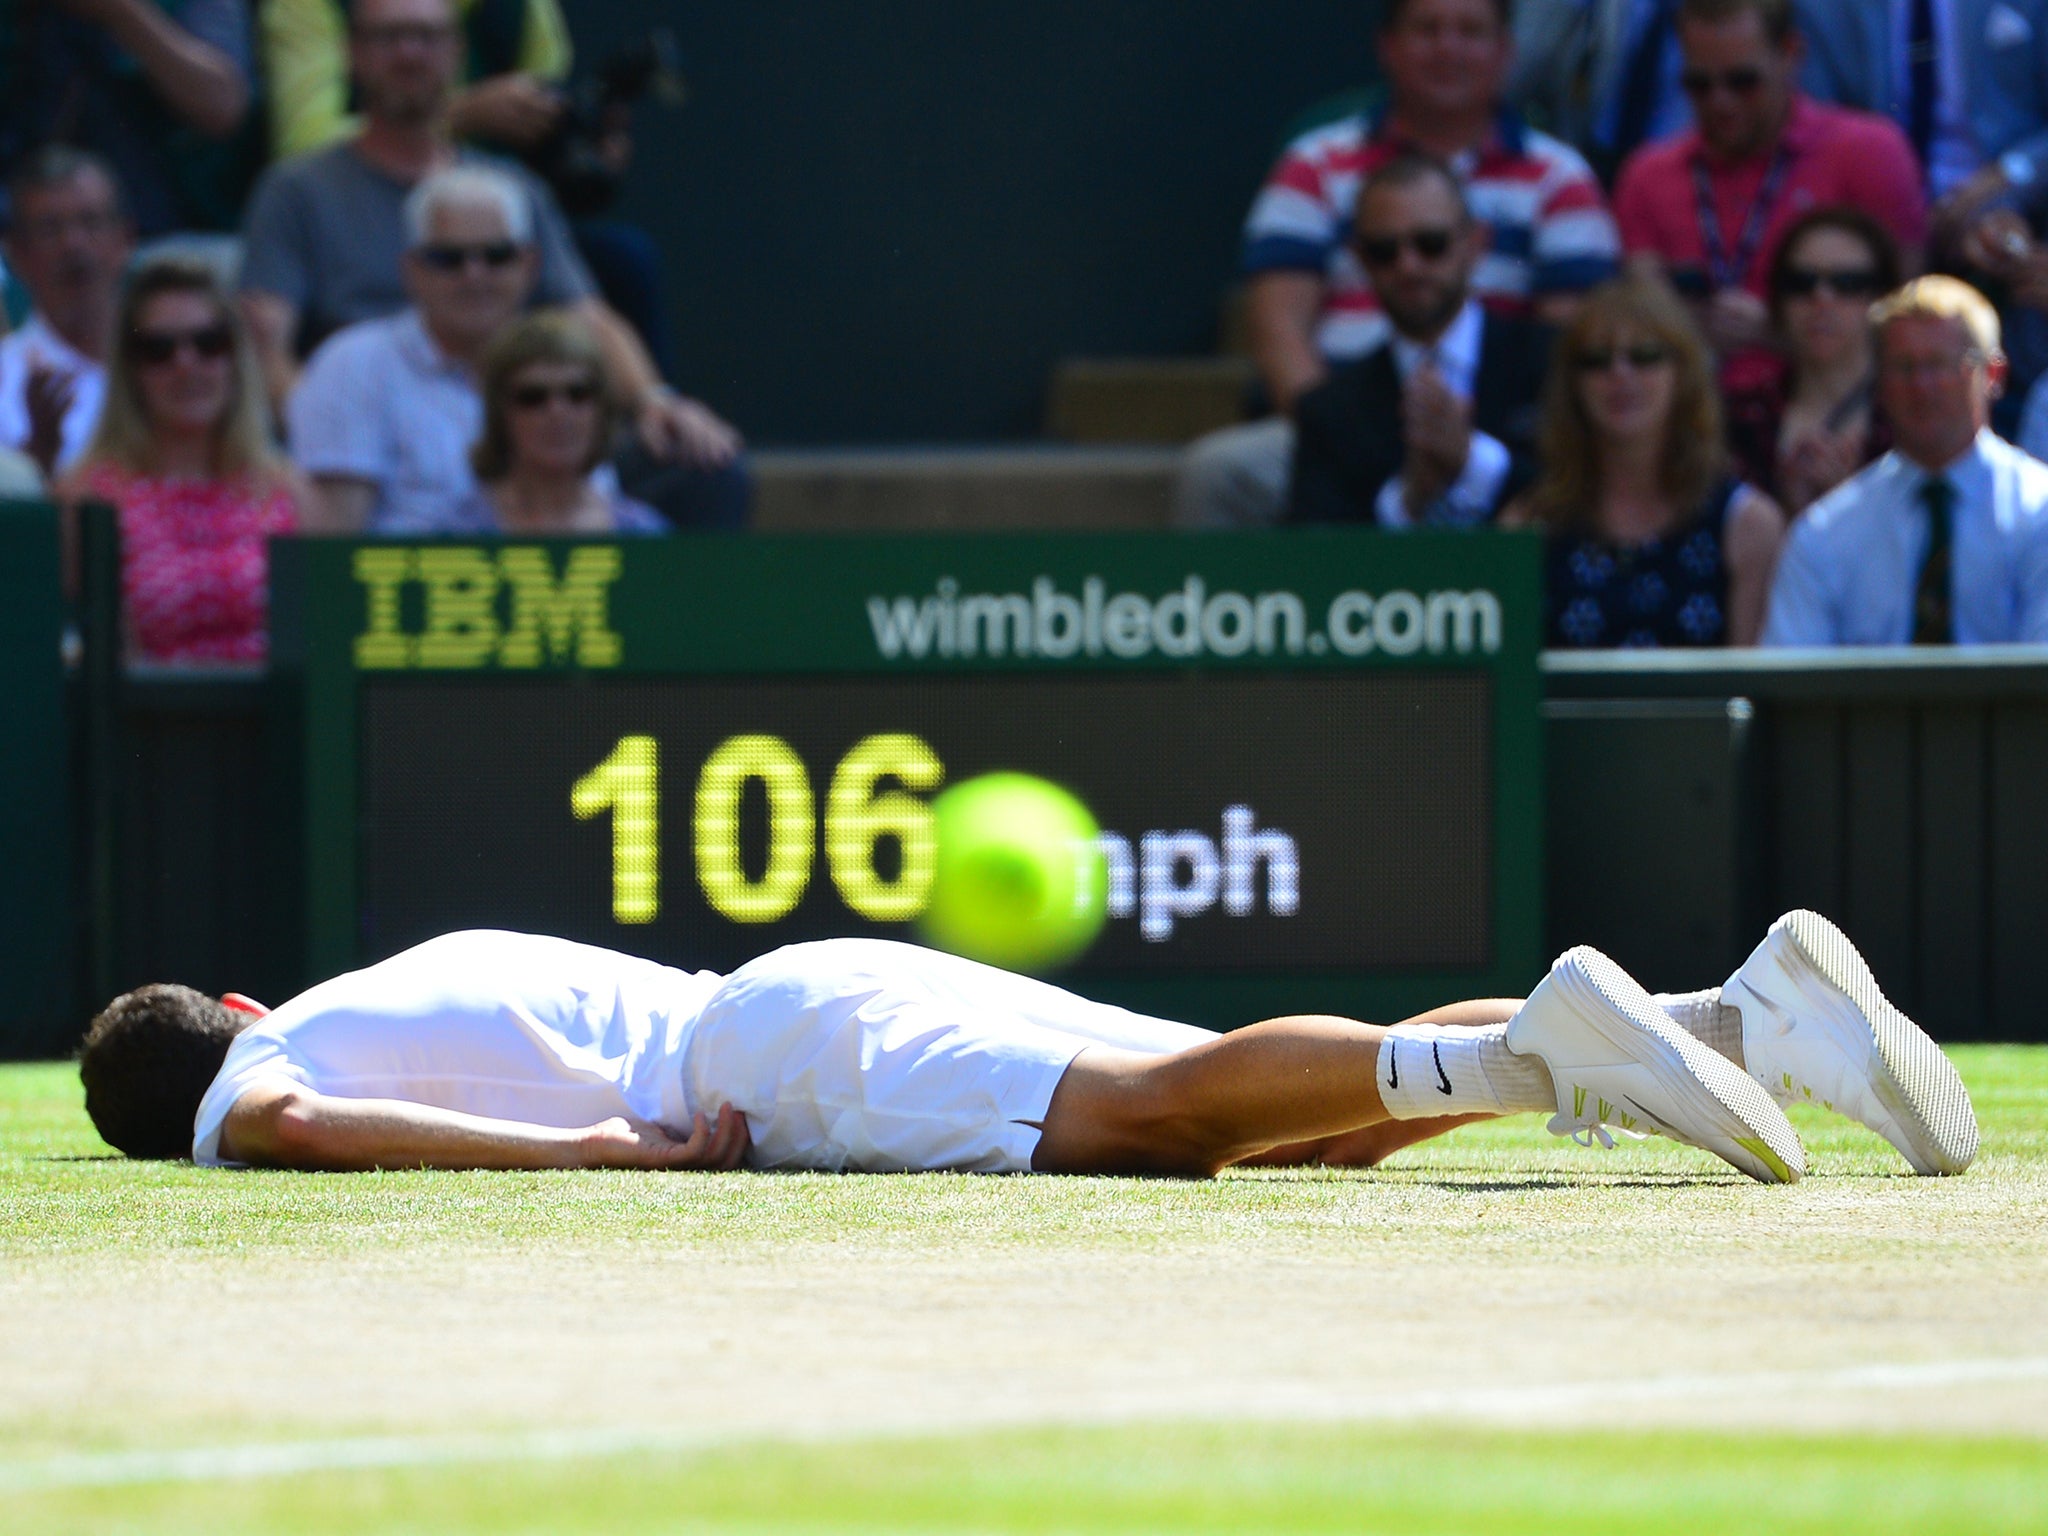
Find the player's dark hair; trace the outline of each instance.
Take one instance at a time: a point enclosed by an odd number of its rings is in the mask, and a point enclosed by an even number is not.
[[[88,1113],[103,1140],[132,1158],[171,1159],[190,1157],[197,1109],[235,1037],[252,1019],[185,985],[151,984],[117,997],[92,1021],[81,1049],[79,1063]]]

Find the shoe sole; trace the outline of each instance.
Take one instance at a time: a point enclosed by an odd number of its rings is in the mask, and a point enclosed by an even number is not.
[[[1725,1144],[1703,1147],[1762,1183],[1794,1183],[1805,1175],[1804,1150],[1793,1127],[1770,1095],[1746,1073],[1678,1028],[1624,969],[1598,950],[1581,946],[1562,957],[1551,973],[1580,1016],[1616,1046],[1641,1059],[1640,1037],[1646,1035],[1660,1043],[1683,1067],[1692,1085],[1688,1108],[1699,1121],[1715,1126]],[[1591,989],[1606,1008],[1590,1007],[1580,994],[1582,985]],[[1704,1144],[1666,1128],[1669,1138],[1692,1146]],[[1631,1026],[1624,1034],[1611,1015],[1620,1014]]]
[[[1900,1148],[1920,1174],[1959,1174],[1973,1161],[1980,1147],[1979,1131],[1970,1100],[1957,1072],[1938,1045],[1916,1024],[1885,997],[1867,963],[1846,935],[1828,919],[1812,910],[1788,912],[1773,928],[1787,934],[1802,960],[1858,1012],[1869,1029],[1874,1056],[1873,1088],[1913,1146]]]

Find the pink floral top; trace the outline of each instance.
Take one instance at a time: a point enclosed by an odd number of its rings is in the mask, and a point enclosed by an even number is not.
[[[122,551],[122,586],[130,628],[138,655],[149,660],[262,660],[267,656],[268,578],[266,537],[296,532],[298,519],[294,499],[282,485],[259,495],[248,478],[212,479],[145,476],[102,462],[88,467],[81,481],[86,497],[111,503],[118,509]]]

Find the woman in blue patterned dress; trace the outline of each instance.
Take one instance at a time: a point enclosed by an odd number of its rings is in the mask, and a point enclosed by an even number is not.
[[[1775,503],[1730,474],[1710,356],[1680,300],[1659,281],[1628,277],[1595,290],[1559,338],[1544,415],[1541,477],[1513,519],[1546,529],[1546,644],[1561,648],[1751,645],[1759,634],[1785,520]]]

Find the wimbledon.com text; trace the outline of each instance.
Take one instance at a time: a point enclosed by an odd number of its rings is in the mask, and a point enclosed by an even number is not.
[[[1111,593],[1097,576],[1084,579],[1079,593],[1061,590],[1052,577],[1040,575],[1027,593],[962,593],[955,578],[940,578],[929,596],[869,596],[866,608],[878,652],[885,660],[1029,656],[1054,660],[1079,657],[1140,658],[1154,653],[1172,658],[1383,653],[1390,656],[1495,653],[1501,646],[1502,609],[1492,591],[1343,591],[1312,617],[1307,603],[1295,592],[1210,591],[1198,574],[1161,596],[1128,591]]]

